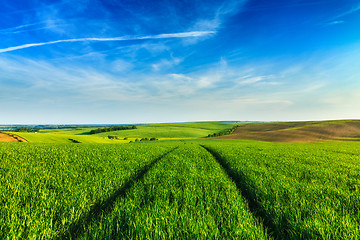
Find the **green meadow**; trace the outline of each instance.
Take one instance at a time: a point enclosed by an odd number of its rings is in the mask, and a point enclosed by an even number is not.
[[[206,138],[207,135],[231,129],[236,123],[180,123],[176,124],[140,125],[135,129],[87,135],[92,128],[49,130],[44,129],[37,133],[15,133],[29,141],[16,143],[0,143],[0,239],[360,239],[360,141],[340,141],[283,143],[233,139]],[[140,141],[128,143],[131,139],[152,137],[160,139],[156,141]],[[109,139],[107,135],[116,135],[119,139]],[[74,144],[68,139],[77,139],[80,143]]]

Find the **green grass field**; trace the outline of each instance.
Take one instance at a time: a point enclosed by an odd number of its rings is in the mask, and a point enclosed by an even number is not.
[[[28,143],[0,143],[0,239],[360,239],[360,142],[271,143],[250,140],[206,139],[204,133],[212,133],[233,127],[223,123],[185,123],[183,124],[145,125],[133,130],[116,131],[122,138],[131,131],[142,133],[137,137],[147,137],[156,132],[163,134],[173,131],[173,137],[164,137],[165,141],[153,141],[116,144],[122,140],[109,140],[102,134],[84,135],[90,129],[55,130],[41,133],[20,133],[40,138]],[[74,136],[83,138],[82,144],[73,144],[67,139]],[[55,136],[52,143],[33,143],[49,136]],[[97,139],[113,144],[100,144]],[[192,135],[186,132],[191,130],[195,131]],[[178,129],[184,129],[184,134]]]

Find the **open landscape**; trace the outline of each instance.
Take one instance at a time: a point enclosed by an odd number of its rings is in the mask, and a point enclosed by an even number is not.
[[[237,123],[207,122],[140,125],[136,128],[88,134],[97,127],[37,129],[32,132],[2,131],[28,141],[0,143],[0,203],[0,239],[214,239],[357,239],[360,235],[360,172],[360,144],[357,140],[359,120],[343,121],[252,123]],[[304,138],[299,138],[300,134],[294,134],[292,138],[269,138],[275,131],[286,131],[308,131]],[[320,136],[328,136],[321,141],[318,137],[311,140],[308,136]],[[226,133],[219,137],[207,137],[218,133]],[[265,136],[268,141],[254,141]],[[246,131],[251,134],[239,135]],[[107,136],[118,136],[111,139]]]
[[[203,240],[299,240],[360,240],[360,0],[160,0],[0,0],[0,240],[107,240],[118,239],[141,240]]]

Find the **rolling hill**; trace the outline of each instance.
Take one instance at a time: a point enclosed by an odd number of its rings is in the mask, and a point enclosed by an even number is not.
[[[306,142],[329,141],[360,141],[360,120],[334,120],[330,121],[316,121],[294,122],[282,122],[260,123],[251,123],[240,125],[232,134],[223,136],[216,138],[223,139],[244,139],[264,141],[275,142]]]
[[[199,122],[195,123],[174,123],[160,124],[138,125],[136,129],[123,130],[99,133],[95,134],[89,134],[90,131],[96,128],[87,127],[72,128],[54,129],[42,129],[38,132],[7,132],[16,135],[32,143],[72,143],[75,141],[81,143],[129,143],[129,141],[135,141],[135,139],[148,138],[154,138],[162,140],[194,139],[204,138],[210,134],[230,129],[235,125],[235,123],[215,122]],[[119,139],[109,139],[108,135],[116,136]]]

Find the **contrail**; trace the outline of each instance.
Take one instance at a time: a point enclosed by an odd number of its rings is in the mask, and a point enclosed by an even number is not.
[[[14,27],[2,29],[0,29],[0,32],[8,32],[12,30],[15,30],[29,27],[39,25],[42,23],[30,23],[32,24],[27,24]]]
[[[215,33],[215,31],[193,31],[191,32],[183,32],[179,33],[161,34],[156,35],[140,36],[127,36],[123,37],[103,38],[88,38],[68,39],[60,40],[38,43],[33,43],[0,49],[0,53],[10,52],[13,51],[26,48],[39,46],[48,45],[67,42],[73,42],[96,41],[125,41],[136,40],[155,39],[178,38],[198,37]]]

